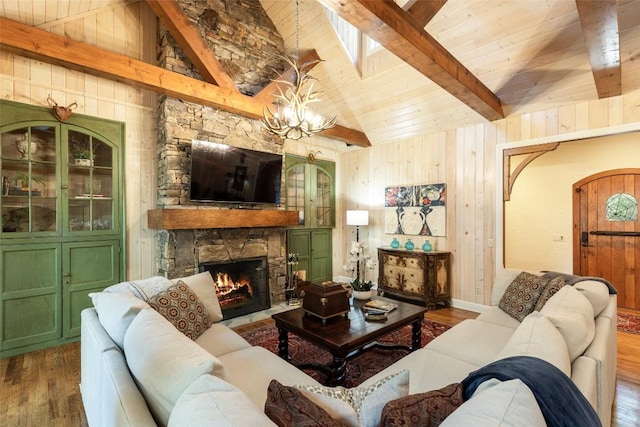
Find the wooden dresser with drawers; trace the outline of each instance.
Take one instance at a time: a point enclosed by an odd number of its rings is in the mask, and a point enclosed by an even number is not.
[[[384,292],[384,296],[410,301],[423,303],[428,306],[449,306],[451,297],[450,290],[450,273],[451,253],[438,251],[426,252],[419,250],[410,251],[403,249],[378,248],[379,267],[378,292]]]

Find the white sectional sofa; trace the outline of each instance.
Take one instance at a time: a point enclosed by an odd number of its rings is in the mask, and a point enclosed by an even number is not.
[[[274,425],[264,412],[269,384],[274,379],[286,386],[321,386],[317,381],[267,350],[252,346],[232,330],[215,321],[222,319],[216,300],[203,292],[213,284],[208,272],[180,279],[189,286],[207,309],[213,323],[193,342],[139,297],[154,293],[157,289],[135,292],[139,287],[123,283],[92,296],[95,307],[82,312],[81,357],[81,388],[86,415],[90,426],[253,426]],[[498,307],[503,294],[519,271],[501,271],[494,286],[491,306],[475,320],[466,320],[366,381],[359,388],[363,389],[380,383],[400,372],[408,378],[408,384],[394,386],[394,393],[420,393],[460,382],[472,372],[492,362],[510,356],[527,355],[543,359],[567,374],[596,411],[603,425],[609,426],[615,386],[616,356],[616,294],[611,294],[603,283],[591,280],[579,282],[553,295],[542,309],[519,322]],[[534,426],[546,424],[532,392],[520,379],[507,381],[490,380],[482,384],[471,397],[453,412],[441,425],[500,425]],[[160,280],[153,285],[158,289],[167,284]]]

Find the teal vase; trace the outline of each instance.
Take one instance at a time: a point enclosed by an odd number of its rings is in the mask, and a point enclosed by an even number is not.
[[[393,238],[390,244],[391,248],[396,249],[398,249],[400,245],[399,241],[395,238]]]
[[[431,252],[433,248],[431,244],[428,240],[425,240],[425,241],[422,246],[422,250],[425,252]]]
[[[410,240],[412,239],[408,239],[404,246],[405,246],[405,249],[409,251],[413,250],[415,246],[414,247],[414,243]]]

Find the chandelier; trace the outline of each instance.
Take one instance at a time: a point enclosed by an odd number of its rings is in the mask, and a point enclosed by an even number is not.
[[[264,107],[262,124],[268,131],[281,137],[295,140],[316,134],[334,126],[336,121],[336,117],[328,119],[309,110],[308,104],[320,101],[318,97],[321,92],[314,92],[313,87],[317,80],[307,73],[320,60],[311,60],[300,65],[297,60],[299,56],[299,18],[298,1],[296,0],[296,55],[292,58],[284,56],[285,61],[292,67],[294,74],[294,81],[276,80],[279,94],[275,95],[276,111],[272,111],[268,107]]]

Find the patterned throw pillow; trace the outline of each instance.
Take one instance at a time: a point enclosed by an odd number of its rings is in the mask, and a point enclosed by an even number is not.
[[[565,282],[564,277],[558,276],[547,283],[544,288],[539,298],[534,307],[534,311],[540,311],[549,299],[561,288],[565,286]]]
[[[330,414],[333,419],[352,427],[377,427],[380,423],[381,412],[385,404],[390,401],[407,395],[409,390],[409,370],[403,370],[398,373],[385,377],[366,387],[361,386],[352,388],[338,387],[329,387],[310,385],[299,385],[295,386],[310,400]]]
[[[173,324],[176,328],[194,341],[211,326],[209,315],[204,306],[192,290],[183,281],[179,281],[175,284],[148,299],[147,303]]]
[[[383,408],[380,425],[387,427],[417,425],[427,427],[435,427],[440,425],[444,420],[448,416],[461,405],[464,403],[463,394],[463,389],[461,383],[454,383],[438,390],[433,390],[423,393],[410,395],[388,402]]]
[[[284,386],[275,379],[270,382],[268,389],[264,412],[272,421],[280,427],[311,426],[336,427],[343,427],[344,424],[334,419],[323,409],[302,394],[300,390],[294,387]]]
[[[521,272],[509,285],[506,290],[499,303],[499,308],[520,322],[529,314],[533,311],[536,303],[544,289],[546,282],[542,277],[526,272]]]

